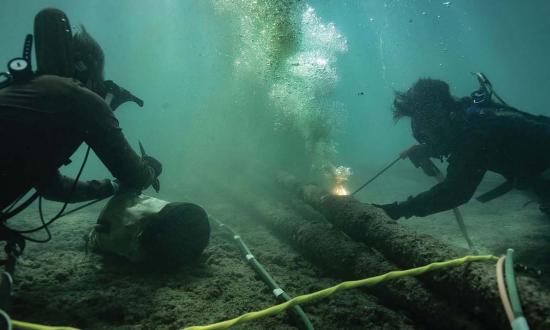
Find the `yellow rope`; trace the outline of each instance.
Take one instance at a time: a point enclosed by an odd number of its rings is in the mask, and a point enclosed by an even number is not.
[[[424,273],[430,271],[448,267],[457,266],[470,262],[493,260],[498,260],[497,256],[485,255],[483,256],[468,256],[443,262],[437,262],[424,266],[407,270],[393,271],[382,275],[360,280],[343,282],[335,286],[312,293],[296,297],[284,303],[272,306],[263,310],[247,313],[233,319],[205,326],[197,326],[187,327],[182,330],[214,330],[227,329],[239,323],[253,320],[277,314],[297,304],[303,304],[327,297],[339,291],[365,286],[372,286],[391,279],[408,276],[416,276]],[[48,326],[19,321],[12,320],[14,329],[27,330],[80,330],[76,328],[61,326]]]
[[[31,323],[13,320],[12,319],[12,324],[14,329],[27,330],[79,330],[79,329],[71,327],[59,326],[49,326]]]
[[[295,305],[310,302],[327,297],[339,291],[365,286],[372,286],[391,279],[408,276],[416,276],[424,273],[430,271],[448,267],[457,266],[470,262],[493,260],[498,260],[497,256],[485,255],[483,256],[468,256],[443,262],[437,262],[424,266],[407,270],[393,271],[382,275],[360,280],[343,282],[335,286],[308,294],[296,297],[286,302],[262,310],[247,313],[233,319],[204,326],[193,326],[184,328],[183,330],[214,330],[227,329],[239,323],[253,320],[277,314]]]

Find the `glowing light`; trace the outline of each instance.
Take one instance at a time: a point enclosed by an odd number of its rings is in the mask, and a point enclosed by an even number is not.
[[[332,190],[332,194],[335,195],[340,196],[344,196],[349,195],[349,193],[345,187],[344,185],[348,180],[349,177],[352,173],[351,168],[342,166],[337,166],[333,171],[333,177],[335,181],[335,184],[333,189]]]
[[[349,195],[349,193],[346,188],[342,185],[339,185],[335,186],[332,192],[333,195],[341,196],[345,196]]]

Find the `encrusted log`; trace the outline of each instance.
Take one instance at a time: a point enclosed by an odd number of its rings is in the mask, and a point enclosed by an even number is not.
[[[402,268],[412,268],[438,261],[442,261],[468,255],[467,250],[450,246],[428,235],[418,233],[403,226],[391,219],[381,209],[360,202],[350,196],[331,196],[316,185],[302,185],[290,176],[283,176],[278,179],[283,185],[297,193],[305,201],[325,216],[328,221],[355,240],[378,250],[389,260]],[[505,329],[509,327],[497,290],[495,271],[495,263],[473,263],[467,265],[448,269],[442,272],[428,273],[420,278],[437,293],[459,304],[462,308],[481,321],[489,328]],[[550,293],[546,290],[534,279],[518,276],[517,280],[525,316],[532,329],[550,329]]]
[[[339,230],[335,230],[326,222],[314,222],[306,220],[281,203],[264,199],[254,203],[260,219],[280,236],[290,241],[303,254],[326,272],[348,280],[365,278],[382,274],[398,268],[389,262],[377,251],[367,247],[363,244],[355,242]],[[403,310],[409,312],[409,316],[416,321],[427,325],[431,328],[439,328],[443,326],[450,329],[480,329],[481,325],[468,319],[468,315],[449,303],[436,296],[424,287],[422,283],[415,278],[403,278],[388,282],[382,285],[368,288],[369,292],[377,296],[386,306]]]

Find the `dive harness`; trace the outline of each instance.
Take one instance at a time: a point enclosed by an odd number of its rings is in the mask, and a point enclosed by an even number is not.
[[[495,91],[492,84],[485,74],[478,72],[471,72],[477,79],[480,85],[479,89],[470,94],[474,103],[465,111],[470,112],[479,112],[481,108],[492,108],[497,115],[499,111],[508,111],[527,118],[536,120],[539,119],[549,119],[543,116],[536,116],[519,110],[507,104]],[[509,192],[517,187],[518,183],[514,180],[509,179],[496,187],[476,197],[479,202],[485,203],[497,198]],[[497,102],[493,101],[493,95],[496,100]]]

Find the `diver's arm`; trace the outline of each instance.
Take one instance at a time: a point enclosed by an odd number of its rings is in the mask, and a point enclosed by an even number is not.
[[[465,164],[457,164],[451,163],[448,168],[448,174],[444,181],[436,185],[429,190],[414,197],[402,203],[402,207],[405,212],[404,217],[417,216],[425,216],[439,212],[449,210],[465,203],[470,200],[483,177],[485,171],[474,167],[465,166]]]
[[[139,190],[146,188],[152,183],[155,177],[155,170],[136,154],[127,141],[123,134],[118,122],[109,106],[95,93],[79,85],[76,92],[77,98],[76,120],[84,133],[84,141],[93,149],[96,154],[113,175],[127,188]]]
[[[108,197],[114,194],[115,189],[111,181],[107,179],[103,180],[79,181],[76,184],[73,191],[75,180],[66,176],[62,176],[58,171],[55,176],[42,185],[36,188],[40,195],[45,198],[53,201],[75,203]]]
[[[407,200],[403,202],[390,204],[382,206],[389,216],[395,219],[402,217],[408,218],[412,216],[424,216],[451,209],[467,202],[473,195],[477,187],[481,181],[486,171],[481,165],[477,163],[475,158],[471,156],[473,153],[457,155],[449,159],[449,165],[447,169],[447,175],[444,181],[436,185],[429,190]]]

